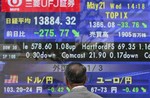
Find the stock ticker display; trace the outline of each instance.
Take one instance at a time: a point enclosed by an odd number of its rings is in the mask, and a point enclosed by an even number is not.
[[[56,98],[62,95],[70,92],[70,90],[65,83],[64,72],[66,65],[72,62],[80,62],[86,66],[88,79],[85,85],[89,91],[100,95],[107,98],[150,98],[150,26],[150,0],[0,0],[0,73],[0,98],[43,98],[51,97]]]

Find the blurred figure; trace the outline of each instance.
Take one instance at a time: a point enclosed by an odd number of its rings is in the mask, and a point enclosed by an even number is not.
[[[66,78],[66,82],[67,86],[71,89],[71,92],[60,97],[61,98],[102,98],[102,97],[97,95],[93,93],[88,91],[86,87],[83,85],[85,84],[87,79],[86,72],[86,67],[83,65],[79,63],[72,63],[67,66],[66,67],[65,74]]]

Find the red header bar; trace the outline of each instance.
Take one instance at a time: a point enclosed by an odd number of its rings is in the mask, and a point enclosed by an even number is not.
[[[2,0],[2,12],[79,12],[80,10],[80,0]]]

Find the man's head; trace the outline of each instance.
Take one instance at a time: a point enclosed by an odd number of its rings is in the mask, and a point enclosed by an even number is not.
[[[75,86],[84,85],[86,81],[86,77],[87,79],[86,74],[86,67],[83,65],[79,63],[72,63],[68,65],[67,66],[65,72],[67,86],[71,89]]]

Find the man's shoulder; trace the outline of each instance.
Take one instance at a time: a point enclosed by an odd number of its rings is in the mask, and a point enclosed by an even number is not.
[[[71,98],[69,97],[73,95],[71,91],[70,93],[63,95],[60,97],[58,98]]]
[[[61,96],[60,98],[76,98],[76,96],[81,96],[79,97],[83,96],[87,96],[87,98],[102,98],[102,97],[98,95],[88,91],[85,93],[79,93],[71,92],[67,94]]]
[[[89,92],[89,93],[91,97],[92,98],[103,98],[101,96],[91,92]]]

